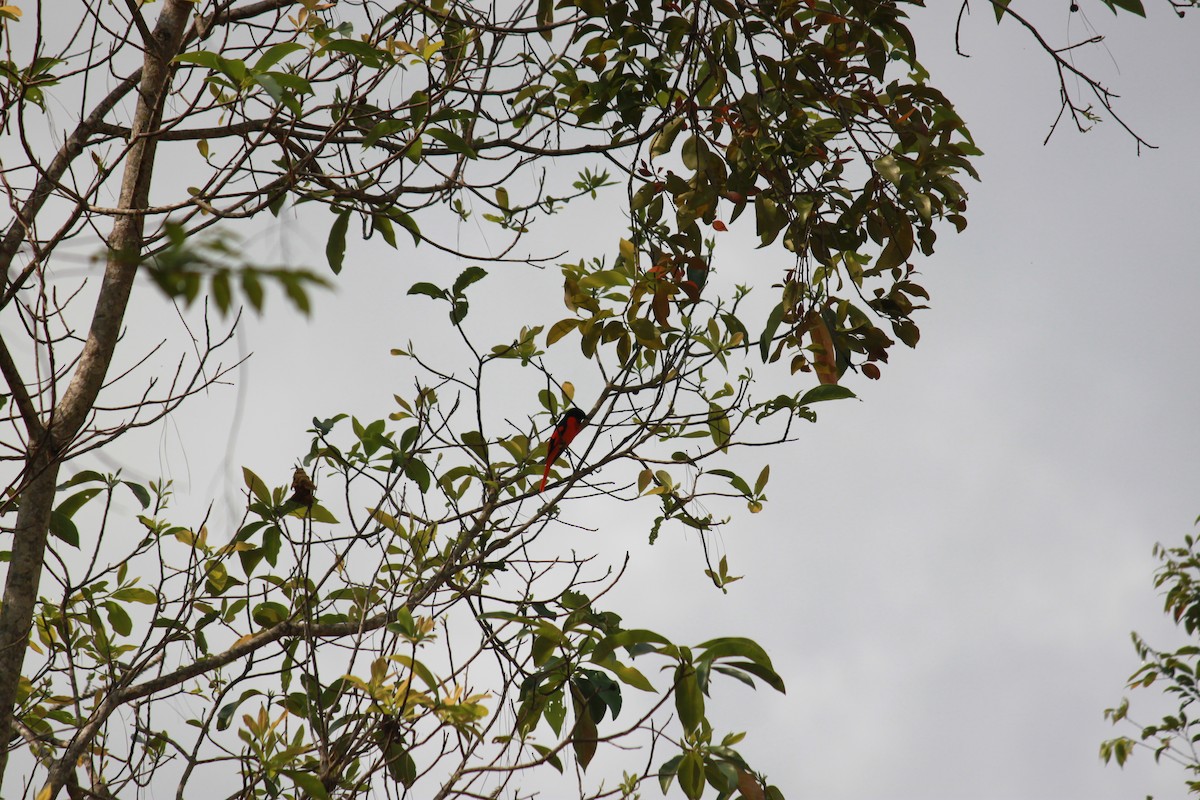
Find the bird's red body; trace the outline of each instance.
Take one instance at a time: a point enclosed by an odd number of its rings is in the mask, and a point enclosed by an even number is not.
[[[587,416],[583,411],[577,408],[571,408],[558,422],[548,440],[545,466],[539,492],[544,491],[553,464],[566,449],[587,422]]]

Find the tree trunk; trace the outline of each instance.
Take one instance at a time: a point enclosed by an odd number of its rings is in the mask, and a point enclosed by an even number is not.
[[[57,481],[66,450],[91,413],[111,362],[124,317],[142,249],[144,218],[139,214],[117,216],[108,244],[108,259],[89,332],[76,369],[67,388],[44,425],[44,435],[31,441],[26,461],[26,485],[21,491],[12,551],[0,615],[0,787],[6,770],[9,745],[13,737],[14,707],[39,587]],[[128,211],[147,208],[158,134],[173,70],[171,60],[178,52],[189,16],[195,6],[188,0],[165,0],[146,52],[131,131],[131,143],[124,169],[119,207]]]

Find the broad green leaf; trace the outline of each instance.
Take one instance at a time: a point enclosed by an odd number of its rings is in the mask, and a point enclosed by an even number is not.
[[[265,483],[252,471],[248,467],[243,467],[243,476],[245,484],[257,500],[268,505],[272,504],[272,499],[269,491]]]
[[[477,155],[471,146],[459,135],[451,131],[440,128],[430,128],[426,132],[430,137],[439,141],[446,146],[447,149],[454,153],[462,154],[471,159],[477,158]]]
[[[238,698],[222,707],[218,713],[217,718],[217,730],[226,730],[229,726],[236,711],[239,706],[251,697],[260,695],[261,691],[254,689],[244,690]]]
[[[148,508],[151,502],[151,498],[147,489],[139,484],[128,481],[121,481],[135,496],[143,509]]]
[[[821,384],[807,391],[800,399],[799,404],[803,406],[818,402],[856,397],[853,391],[846,387],[836,384]]]
[[[419,245],[422,237],[419,227],[414,219],[408,214],[396,208],[394,208],[388,211],[388,217],[398,224],[410,233],[414,241],[414,245]]]
[[[431,283],[425,282],[418,282],[409,288],[408,295],[423,295],[438,299],[447,299],[447,295],[446,291]]]
[[[637,689],[648,692],[656,692],[655,688],[641,672],[633,667],[623,664],[610,655],[602,662],[593,658],[592,662],[616,675],[622,682]]]
[[[598,663],[602,663],[614,653],[618,647],[628,648],[641,644],[655,644],[673,648],[672,643],[663,636],[652,631],[634,629],[619,632],[604,639],[596,645],[592,652],[592,660]]]
[[[106,615],[110,624],[115,632],[123,636],[128,636],[132,631],[133,624],[131,619],[126,611],[119,603],[110,601],[105,603]]]
[[[675,707],[681,723],[686,731],[691,732],[699,728],[705,717],[705,707],[704,698],[697,679],[696,668],[688,664],[680,664],[675,670]]]
[[[329,796],[321,780],[314,773],[296,770],[281,770],[281,773],[291,779],[302,792],[318,800],[329,800]]]
[[[577,713],[575,726],[572,731],[572,744],[580,769],[585,771],[595,754],[598,742],[598,735],[597,726],[585,709],[579,709]]]
[[[69,519],[84,505],[104,490],[100,488],[89,488],[81,491],[69,497],[63,501],[55,508],[55,512],[64,516]]]
[[[554,324],[547,333],[546,342],[547,346],[552,345],[579,326],[581,320],[574,318],[566,318]]]
[[[377,143],[380,139],[388,137],[405,130],[409,128],[410,124],[408,120],[395,119],[385,119],[372,127],[363,138],[362,145],[363,149],[368,149]]]
[[[1129,11],[1139,16],[1146,17],[1142,0],[1103,0],[1116,15],[1117,8]]]
[[[158,601],[158,595],[150,590],[140,587],[125,587],[115,591],[111,597],[115,600],[125,602],[134,602],[149,605],[155,605]]]
[[[289,611],[287,607],[277,602],[269,601],[260,603],[253,608],[252,617],[253,621],[262,628],[271,628],[289,619]]]
[[[305,46],[297,42],[284,42],[271,46],[255,64],[253,68],[255,71],[264,72],[268,70],[287,56],[298,51],[304,50]]]
[[[488,273],[481,268],[476,266],[472,266],[464,270],[458,277],[453,285],[452,294],[456,296],[462,295],[466,288],[485,277]]]
[[[650,149],[651,157],[657,157],[665,154],[671,150],[674,141],[683,126],[684,120],[683,116],[677,116],[669,121],[652,139]]]
[[[703,795],[705,783],[704,767],[702,753],[693,749],[685,754],[678,768],[678,777],[680,786],[688,800],[698,800]]]
[[[51,512],[49,530],[53,536],[76,548],[80,548],[80,535],[71,518],[56,509]]]

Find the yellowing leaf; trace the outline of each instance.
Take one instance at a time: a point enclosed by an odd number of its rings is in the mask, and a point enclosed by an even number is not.
[[[900,168],[895,158],[889,154],[881,157],[875,160],[874,164],[877,171],[880,175],[893,184],[898,184],[901,176]]]
[[[836,352],[831,334],[820,314],[813,309],[808,315],[807,321],[809,333],[812,343],[810,350],[814,353],[813,365],[821,384],[836,384],[838,380],[838,372],[836,360]]]

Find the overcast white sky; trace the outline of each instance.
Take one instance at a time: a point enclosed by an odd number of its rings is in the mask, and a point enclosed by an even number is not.
[[[730,689],[727,720],[754,729],[742,750],[792,798],[842,800],[1181,797],[1183,773],[1141,754],[1123,771],[1099,764],[1097,744],[1115,733],[1101,718],[1137,664],[1127,634],[1135,628],[1166,644],[1170,634],[1151,584],[1153,543],[1179,541],[1200,511],[1197,409],[1197,207],[1200,50],[1194,20],[1177,21],[1163,2],[1152,2],[1149,21],[1089,11],[1111,50],[1079,55],[1121,94],[1120,111],[1158,150],[1142,152],[1112,121],[1081,137],[1066,123],[1047,147],[1041,142],[1057,111],[1057,85],[1050,65],[1012,23],[997,27],[989,9],[978,8],[963,32],[968,59],[953,55],[954,4],[941,4],[917,20],[917,39],[935,83],[955,101],[984,152],[965,235],[942,234],[936,256],[918,264],[934,305],[920,320],[923,338],[918,350],[896,354],[883,382],[853,384],[863,400],[829,404],[791,447],[773,454],[767,510],[725,526],[719,542],[744,580],[723,597],[703,579],[699,541],[673,530],[651,549],[642,529],[604,532],[638,558],[615,605],[680,641],[734,633],[752,636],[768,649],[789,686],[787,697]],[[397,259],[427,264],[431,253],[355,248],[338,292],[320,297],[311,322],[275,311],[247,328],[244,345],[254,352],[241,393],[217,393],[141,444],[155,447],[181,489],[202,497],[240,483],[236,468],[246,463],[282,484],[306,445],[308,420],[346,409],[370,419],[389,410],[395,365],[387,350],[411,337],[421,320],[397,316],[398,298],[419,275]],[[1086,36],[1083,16],[1069,14],[1065,0],[1046,16],[1051,37]],[[323,242],[283,222],[277,236],[323,264]],[[238,401],[246,404],[229,457],[216,447]],[[581,245],[598,231],[562,228],[567,246]]]

